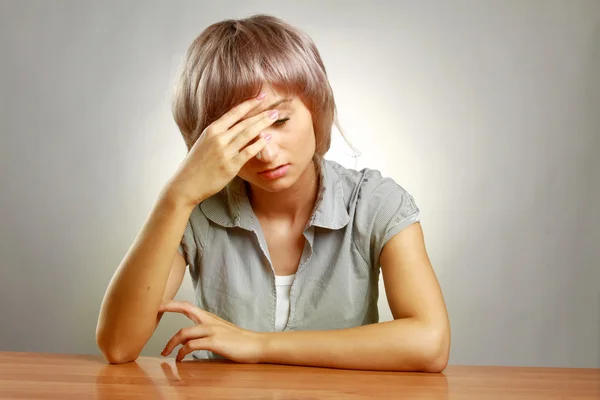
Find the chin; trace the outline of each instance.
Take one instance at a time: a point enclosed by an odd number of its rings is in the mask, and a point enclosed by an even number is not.
[[[297,179],[287,176],[272,181],[264,180],[259,177],[257,177],[250,183],[255,186],[267,192],[275,193],[283,191],[293,186]]]

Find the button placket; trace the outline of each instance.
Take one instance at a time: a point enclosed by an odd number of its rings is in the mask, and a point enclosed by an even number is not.
[[[305,244],[298,269],[294,280],[290,289],[290,310],[287,323],[283,331],[288,331],[293,326],[297,302],[296,299],[296,293],[298,285],[298,281],[302,279],[302,271],[309,262],[312,257],[313,251],[314,228],[312,225],[303,233],[305,237]]]

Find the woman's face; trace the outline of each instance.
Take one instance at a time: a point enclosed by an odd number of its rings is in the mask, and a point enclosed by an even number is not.
[[[244,165],[238,175],[252,185],[269,192],[278,192],[289,188],[294,185],[312,163],[316,144],[311,113],[298,97],[283,97],[269,87],[265,86],[262,91],[267,94],[260,106],[250,112],[247,117],[251,117],[265,110],[274,109],[279,111],[278,119],[268,128],[264,132],[272,135],[272,139],[259,156],[253,158]],[[275,107],[271,105],[278,103]]]

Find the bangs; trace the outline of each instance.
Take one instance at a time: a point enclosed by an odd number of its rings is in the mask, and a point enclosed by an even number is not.
[[[258,95],[263,85],[267,84],[283,96],[298,96],[304,102],[318,94],[317,86],[319,71],[311,70],[310,65],[318,63],[306,63],[307,57],[313,58],[311,54],[296,43],[293,38],[278,31],[269,32],[263,28],[240,26],[234,23],[230,28],[232,32],[216,50],[214,56],[204,72],[199,87],[204,111],[203,122],[211,123],[236,105]]]

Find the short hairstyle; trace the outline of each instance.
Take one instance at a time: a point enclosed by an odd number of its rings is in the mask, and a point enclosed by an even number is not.
[[[265,82],[284,96],[298,96],[312,115],[316,146],[315,155],[321,157],[330,149],[333,122],[339,127],[336,117],[336,108],[333,94],[322,59],[313,41],[307,34],[274,16],[260,14],[242,19],[228,19],[210,25],[194,40],[188,49],[178,77],[173,100],[173,115],[189,151],[205,128],[234,106],[257,95]]]

